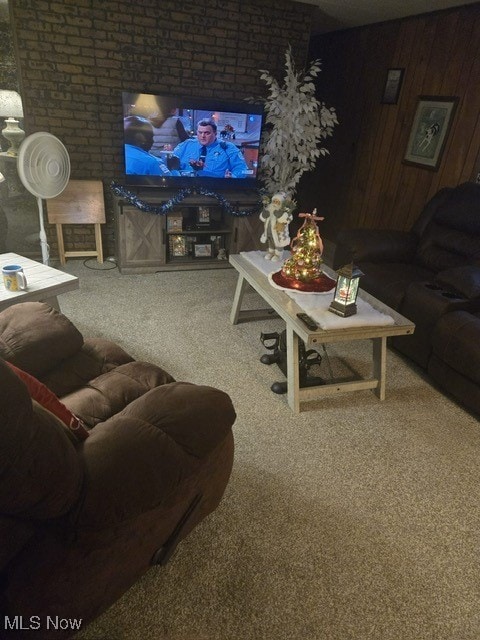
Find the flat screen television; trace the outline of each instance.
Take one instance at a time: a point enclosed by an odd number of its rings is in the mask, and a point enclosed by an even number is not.
[[[257,176],[260,140],[263,121],[263,106],[243,102],[226,102],[212,99],[194,98],[155,94],[122,92],[123,105],[125,181],[129,185],[173,188],[200,187],[211,189],[258,189]]]

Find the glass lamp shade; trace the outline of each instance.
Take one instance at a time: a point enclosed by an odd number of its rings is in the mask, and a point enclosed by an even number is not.
[[[328,310],[340,316],[345,317],[353,315],[357,312],[356,302],[359,286],[359,279],[363,274],[360,269],[351,264],[343,267],[337,271],[338,277],[333,300]]]
[[[8,140],[11,145],[6,154],[10,156],[17,156],[19,146],[25,136],[25,132],[19,127],[17,118],[23,118],[23,110],[21,98],[17,92],[8,90],[0,90],[0,117],[6,118],[5,122],[6,126],[2,131],[2,135]]]

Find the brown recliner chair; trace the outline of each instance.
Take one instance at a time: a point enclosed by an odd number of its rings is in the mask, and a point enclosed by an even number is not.
[[[197,523],[218,506],[230,476],[233,458],[232,425],[236,416],[229,396],[218,389],[176,381],[157,365],[134,361],[121,347],[102,339],[85,339],[66,317],[42,303],[22,303],[0,312],[0,419],[2,427],[0,454],[0,559],[1,637],[66,638],[74,631],[55,627],[59,620],[76,620],[83,627],[109,606],[153,564],[165,564],[177,544]],[[34,400],[21,378],[5,361],[32,375],[47,386],[88,427],[88,438],[80,439],[62,421]]]

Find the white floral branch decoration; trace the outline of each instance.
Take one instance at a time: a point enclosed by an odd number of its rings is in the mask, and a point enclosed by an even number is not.
[[[261,99],[264,105],[267,126],[262,141],[262,154],[260,160],[260,176],[269,192],[274,193],[280,190],[293,195],[303,173],[314,169],[319,157],[329,154],[328,149],[321,145],[322,141],[333,134],[334,126],[338,124],[335,108],[327,106],[315,97],[316,90],[314,82],[321,70],[321,63],[319,59],[313,61],[307,70],[296,71],[290,45],[285,53],[285,72],[283,86],[267,70],[260,70],[260,78],[267,84],[268,96]]]

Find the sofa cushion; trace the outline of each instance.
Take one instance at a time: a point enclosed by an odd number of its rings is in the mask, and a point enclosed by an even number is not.
[[[71,411],[83,420],[87,426],[92,427],[121,411],[130,403],[154,388],[174,381],[174,378],[158,366],[149,363],[134,361],[119,366],[93,379],[86,385],[69,394],[62,396],[62,400]]]
[[[431,222],[419,244],[416,259],[419,264],[424,267],[436,272],[457,267],[469,265],[476,262],[480,263],[480,236],[468,232],[439,225],[435,222]]]
[[[88,385],[91,380],[122,365],[135,360],[119,346],[108,340],[97,338],[86,338],[83,345],[79,351],[43,376],[42,381],[60,398],[84,386]]]
[[[38,302],[27,302],[9,307],[0,314],[0,356],[33,375],[38,377],[52,369],[62,361],[77,352],[83,346],[83,337],[76,327],[63,315],[46,304]]]
[[[49,390],[48,387],[39,381],[32,375],[20,369],[11,363],[5,362],[23,382],[27,388],[31,398],[47,410],[55,415],[61,422],[74,436],[76,440],[83,441],[88,437],[89,433],[85,426],[78,417],[73,414],[57,397],[54,393]]]
[[[417,261],[423,266],[436,272],[475,263],[480,264],[480,185],[473,183],[465,183],[452,190],[438,205],[420,240],[417,252]]]
[[[449,227],[469,234],[480,235],[480,185],[476,183],[471,182],[464,183],[455,188],[444,201],[439,204],[434,215],[434,219],[437,223],[445,227]]]

